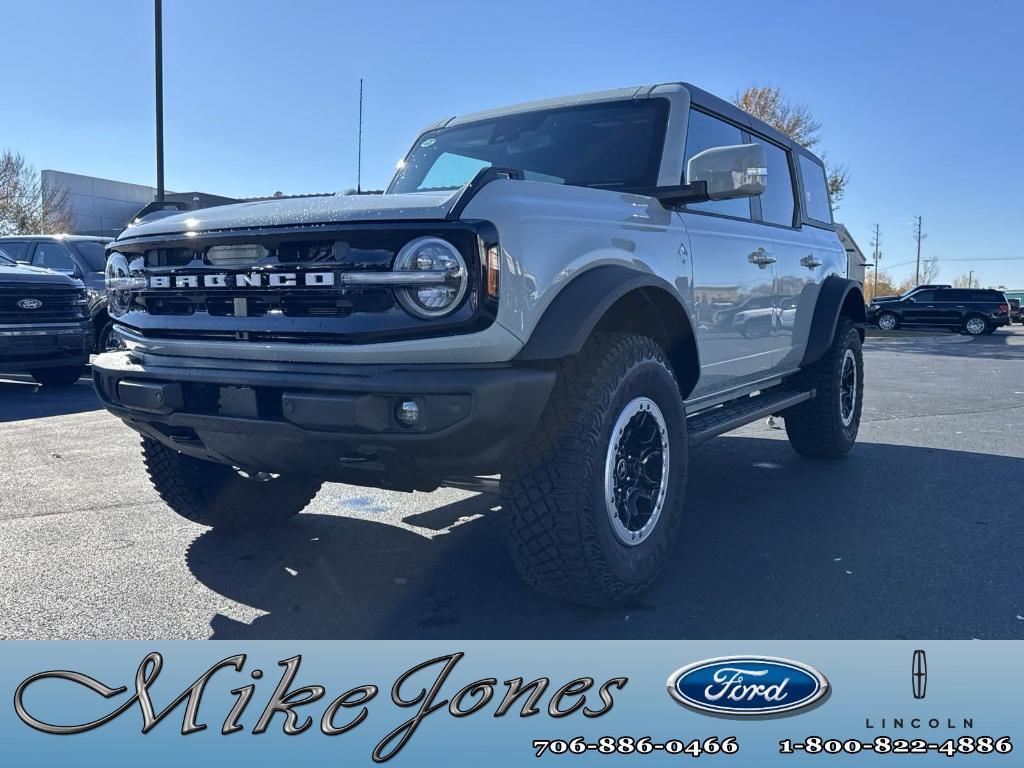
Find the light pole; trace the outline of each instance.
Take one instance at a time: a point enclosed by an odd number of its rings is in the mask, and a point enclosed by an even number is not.
[[[154,0],[155,81],[156,135],[156,182],[156,200],[162,202],[165,196],[164,179],[163,104],[162,30],[162,0]]]
[[[881,242],[880,235],[880,227],[878,223],[874,223],[874,235],[872,243],[874,251],[874,284],[873,288],[872,299],[877,295],[878,266],[881,256],[880,246]]]
[[[922,217],[917,215],[914,225],[914,234],[917,244],[916,271],[915,276],[915,284],[920,285],[921,241],[927,237],[922,230]]]

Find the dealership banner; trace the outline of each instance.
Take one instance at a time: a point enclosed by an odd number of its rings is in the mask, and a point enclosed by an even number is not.
[[[182,641],[6,642],[0,660],[0,735],[4,765],[147,766],[288,764],[430,766],[565,766],[703,764],[749,768],[794,765],[852,766],[1023,765],[1024,761],[1024,647],[1018,641],[450,641],[287,641],[191,643]]]

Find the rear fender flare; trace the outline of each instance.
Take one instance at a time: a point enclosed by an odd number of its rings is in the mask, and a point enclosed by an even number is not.
[[[830,275],[823,281],[816,301],[806,347],[800,366],[807,366],[822,358],[832,343],[840,316],[846,314],[858,329],[863,341],[866,316],[863,295],[860,284],[855,281],[835,275]]]

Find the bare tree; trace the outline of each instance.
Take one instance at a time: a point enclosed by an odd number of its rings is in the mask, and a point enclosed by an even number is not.
[[[814,118],[808,106],[791,100],[776,86],[752,86],[734,96],[733,104],[766,123],[808,149],[815,147],[820,141],[821,123]],[[850,179],[849,170],[843,165],[832,165],[822,152],[821,157],[826,166],[829,192],[833,209],[837,210]]]
[[[0,156],[0,234],[49,234],[69,231],[74,226],[68,190],[61,187],[43,188],[39,173],[19,154],[6,150]]]
[[[884,270],[878,273],[876,291],[874,279],[865,280],[864,288],[865,290],[865,299],[869,304],[877,296],[890,296],[898,293],[896,285],[890,275]]]
[[[975,281],[972,273],[966,273],[960,275],[953,280],[952,285],[957,288],[973,288]]]
[[[932,284],[937,280],[940,271],[939,256],[930,256],[922,259],[921,264],[921,284]]]

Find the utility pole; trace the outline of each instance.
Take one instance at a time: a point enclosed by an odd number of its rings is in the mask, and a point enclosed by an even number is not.
[[[155,53],[155,84],[156,116],[156,147],[157,183],[156,200],[162,202],[165,196],[164,177],[163,105],[163,73],[162,50],[162,0],[154,0],[154,15],[155,27],[154,31]]]
[[[878,223],[874,223],[874,234],[872,244],[874,251],[874,282],[872,295],[873,300],[877,295],[879,264],[881,256],[880,245],[881,241],[880,236],[880,227]]]
[[[969,277],[968,288],[973,288],[973,276],[974,270],[970,270],[969,273]]]
[[[360,78],[359,104],[358,127],[357,154],[357,194],[361,194],[361,149],[362,133],[363,111],[363,78]]]
[[[927,237],[927,235],[923,233],[921,216],[917,216],[914,225],[914,236],[917,242],[917,254],[916,271],[915,284],[920,284],[921,249],[921,241]]]

